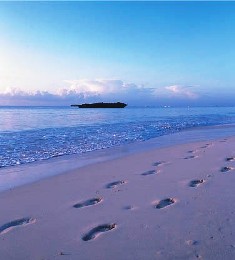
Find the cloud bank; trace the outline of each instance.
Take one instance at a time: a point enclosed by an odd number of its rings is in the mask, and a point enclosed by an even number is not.
[[[102,101],[113,102],[120,101],[133,103],[137,104],[144,99],[147,100],[154,100],[154,91],[141,85],[139,85],[132,83],[127,83],[121,80],[99,79],[93,80],[66,80],[65,83],[66,87],[62,88],[59,88],[56,92],[52,93],[47,91],[41,91],[29,92],[23,91],[19,89],[13,88],[8,88],[5,92],[0,94],[0,99],[1,105],[68,105],[76,103],[89,102],[97,102]]]
[[[27,92],[14,88],[6,89],[4,93],[0,93],[0,105],[36,105],[41,106],[45,105],[50,106],[59,106],[83,103],[86,102],[114,102],[119,101],[127,103],[134,106],[138,105],[143,106],[161,106],[168,105],[172,106],[205,105],[205,103],[202,96],[197,93],[197,86],[193,86],[173,85],[154,88],[147,87],[143,85],[139,85],[134,83],[128,83],[118,79],[98,79],[90,80],[84,79],[82,80],[66,80],[64,83],[65,88],[58,88],[56,92],[52,93],[47,91],[41,91]]]

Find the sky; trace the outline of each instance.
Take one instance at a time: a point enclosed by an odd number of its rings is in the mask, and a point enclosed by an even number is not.
[[[0,2],[0,105],[68,105],[76,103],[105,101],[110,102],[123,101],[130,105],[183,106],[218,105],[224,106],[235,105],[235,32],[235,2],[55,2],[35,2]]]

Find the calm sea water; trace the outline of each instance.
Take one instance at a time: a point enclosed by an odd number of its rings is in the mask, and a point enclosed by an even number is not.
[[[124,109],[82,109],[67,107],[0,107],[0,167],[5,167],[28,163],[47,159],[63,155],[74,154],[78,154],[90,151],[139,141],[143,141],[160,136],[200,126],[208,126],[224,124],[235,124],[235,107],[211,107],[189,108],[148,108],[128,107]]]

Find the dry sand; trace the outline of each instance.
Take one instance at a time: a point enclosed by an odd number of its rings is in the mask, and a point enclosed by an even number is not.
[[[124,157],[90,165],[56,176],[0,193],[1,212],[0,217],[0,259],[90,259],[220,259],[235,259],[235,189],[235,137],[205,142],[196,142],[132,154]]]

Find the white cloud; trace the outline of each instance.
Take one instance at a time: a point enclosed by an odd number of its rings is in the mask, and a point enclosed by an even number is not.
[[[190,89],[194,87],[193,86],[189,86],[175,85],[170,85],[172,86],[168,86],[164,88],[173,95],[173,96],[186,98],[195,99],[199,97],[198,94],[197,94]]]
[[[68,105],[73,103],[105,101],[110,102],[121,101],[125,102],[138,103],[144,99],[149,99],[154,98],[153,91],[152,89],[146,88],[144,86],[131,83],[127,83],[121,80],[115,79],[102,79],[88,80],[85,79],[81,80],[68,80],[64,81],[70,86],[58,89],[56,93],[51,93],[46,91],[42,91],[26,92],[19,89],[13,88],[9,88],[4,91],[0,96],[0,100],[2,104],[7,104],[17,105],[21,104],[30,105]]]
[[[27,95],[29,94],[17,88],[6,88],[2,95],[11,96],[17,96],[15,95],[19,96],[22,95],[22,96],[27,94]]]
[[[136,90],[142,88],[135,84],[125,83],[124,81],[116,79],[102,79],[88,80],[84,79],[82,80],[66,80],[65,82],[70,85],[69,88],[65,89],[60,89],[58,92],[59,95],[64,94],[67,92],[74,91],[72,92],[80,94],[82,93],[87,95],[91,95],[106,94],[104,95],[115,93],[122,93],[127,92],[134,88]]]

